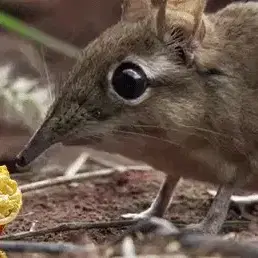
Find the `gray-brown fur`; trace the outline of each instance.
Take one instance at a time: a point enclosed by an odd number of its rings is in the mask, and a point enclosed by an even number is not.
[[[162,17],[164,4],[154,7],[148,2],[149,10],[132,8],[131,12],[137,11],[137,15],[129,14],[130,20],[123,19],[104,33],[84,49],[84,61],[77,64],[70,73],[63,89],[50,110],[45,121],[26,148],[18,155],[18,163],[25,165],[29,163],[51,145],[57,142],[67,142],[81,137],[88,139],[90,146],[112,152],[116,152],[134,159],[141,160],[166,173],[171,179],[177,181],[180,176],[232,186],[244,187],[250,190],[258,190],[256,180],[258,172],[257,155],[258,106],[257,102],[258,32],[258,4],[253,2],[232,4],[215,14],[207,15],[202,14],[205,2],[201,0],[187,0],[178,5],[176,0],[172,0],[167,4],[166,17]],[[145,63],[143,68],[154,74],[149,82],[151,93],[143,101],[136,105],[130,105],[108,91],[108,74],[111,68],[129,56],[133,60]],[[138,14],[144,12],[144,16]]]

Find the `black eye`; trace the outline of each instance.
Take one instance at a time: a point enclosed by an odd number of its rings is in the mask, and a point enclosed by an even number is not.
[[[137,65],[132,63],[126,62],[127,63],[122,63],[115,71],[112,78],[112,82],[113,88],[118,95],[127,100],[131,100],[136,99],[139,97],[146,91],[147,87],[147,77],[143,70]]]

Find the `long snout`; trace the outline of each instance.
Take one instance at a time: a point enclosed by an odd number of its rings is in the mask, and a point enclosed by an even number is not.
[[[28,165],[38,157],[44,152],[51,146],[56,143],[52,140],[46,138],[41,132],[42,131],[38,131],[32,137],[28,143],[23,149],[16,157],[16,166],[20,167],[24,167]]]

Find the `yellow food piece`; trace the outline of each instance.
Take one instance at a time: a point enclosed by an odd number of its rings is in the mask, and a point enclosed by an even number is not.
[[[0,258],[8,258],[6,254],[7,253],[5,253],[2,251],[0,251]]]
[[[19,212],[21,208],[22,204],[22,195],[20,190],[19,190],[17,182],[11,179],[9,173],[6,166],[0,166],[0,225],[5,225],[9,223],[15,219]]]
[[[18,214],[21,208],[22,204],[22,196],[21,192],[18,187],[17,182],[11,179],[9,173],[9,172],[6,166],[0,166],[0,234],[1,234],[4,228],[4,226],[14,220]],[[0,250],[0,258],[7,258],[7,257],[6,253]]]

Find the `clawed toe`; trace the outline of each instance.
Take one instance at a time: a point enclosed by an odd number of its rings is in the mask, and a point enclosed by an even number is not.
[[[122,218],[127,219],[137,220],[144,219],[151,217],[151,215],[146,212],[143,212],[139,213],[129,213],[121,215]]]

